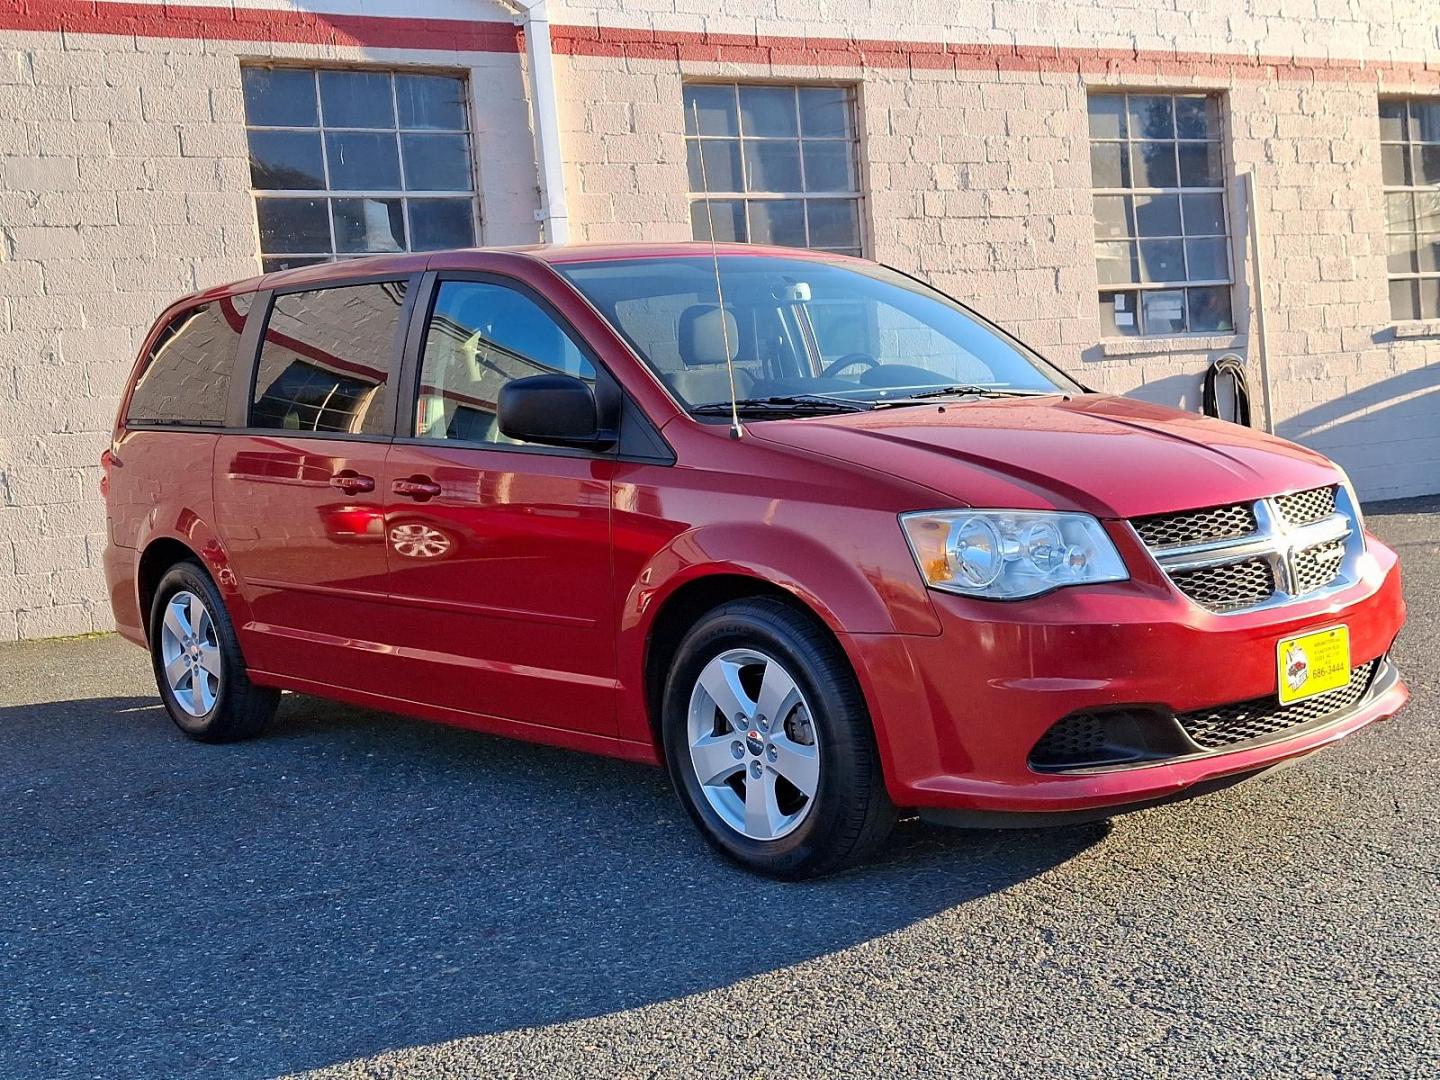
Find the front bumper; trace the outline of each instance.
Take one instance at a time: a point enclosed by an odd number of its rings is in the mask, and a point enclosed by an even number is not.
[[[1409,698],[1392,666],[1382,664],[1367,694],[1351,708],[1283,735],[1210,752],[1095,771],[1042,773],[1029,765],[1029,752],[1053,723],[1072,712],[1134,706],[1184,713],[1277,694],[1275,647],[1278,639],[1342,622],[1350,629],[1352,665],[1385,658],[1405,618],[1399,568],[1393,552],[1371,536],[1357,581],[1340,593],[1249,614],[1217,615],[1198,607],[1160,581],[1142,579],[1118,584],[1061,590],[1030,601],[1002,605],[937,594],[933,600],[943,628],[940,636],[850,635],[845,639],[869,699],[890,794],[897,804],[932,811],[1048,815],[1130,807],[1197,794],[1328,745],[1377,719],[1393,715]]]

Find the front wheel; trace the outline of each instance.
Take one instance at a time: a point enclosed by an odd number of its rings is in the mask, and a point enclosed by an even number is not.
[[[172,566],[158,584],[150,618],[150,646],[157,685],[168,713],[177,726],[189,736],[203,742],[228,742],[258,735],[277,709],[280,691],[253,685],[248,676],[237,638],[217,588],[199,564],[186,561]]]
[[[712,611],[690,630],[677,652],[664,696],[663,731],[667,763],[680,799],[709,841],[725,855],[761,874],[794,879],[823,874],[860,859],[885,839],[896,813],[886,793],[869,716],[854,675],[837,645],[810,616],[783,602],[766,598],[731,602]]]

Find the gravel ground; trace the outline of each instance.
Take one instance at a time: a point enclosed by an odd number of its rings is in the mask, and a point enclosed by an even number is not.
[[[1372,508],[1371,525],[1403,552],[1412,614],[1398,653],[1416,700],[1406,712],[1288,770],[1202,799],[1084,828],[1006,833],[954,832],[905,823],[880,861],[829,881],[789,886],[753,879],[713,859],[690,829],[658,772],[291,696],[265,738],[217,749],[185,742],[158,707],[144,653],[112,637],[0,646],[0,995],[0,1078],[261,1077],[312,1070],[313,1078],[658,1076],[1274,1077],[1440,1076],[1440,649],[1440,498]]]

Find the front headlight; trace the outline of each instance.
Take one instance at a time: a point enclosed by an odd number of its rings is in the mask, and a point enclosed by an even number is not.
[[[969,596],[997,599],[1014,599],[1033,596],[1064,586],[1126,580],[1128,575],[1121,557],[1097,519],[1081,513],[995,510],[959,510],[906,513],[899,518],[922,576],[930,587]]]

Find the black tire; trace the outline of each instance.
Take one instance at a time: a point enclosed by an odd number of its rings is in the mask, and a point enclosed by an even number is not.
[[[838,646],[813,617],[797,606],[766,597],[727,602],[706,614],[686,634],[672,664],[663,697],[662,734],[668,768],[679,799],[708,841],[722,854],[753,871],[771,877],[793,880],[823,875],[863,859],[887,837],[898,815],[886,791],[871,721],[855,675]],[[819,754],[819,777],[809,810],[791,832],[773,839],[753,839],[729,824],[706,798],[690,756],[689,715],[692,691],[708,663],[730,650],[752,650],[780,661],[808,704]]]
[[[276,712],[281,691],[254,685],[250,680],[230,618],[216,586],[200,564],[192,561],[182,561],[169,568],[156,589],[150,614],[149,637],[152,665],[160,695],[173,722],[189,737],[205,743],[224,743],[257,736]],[[162,641],[166,609],[172,598],[185,591],[200,599],[208,613],[221,662],[212,704],[202,715],[194,715],[181,704],[166,675]]]

